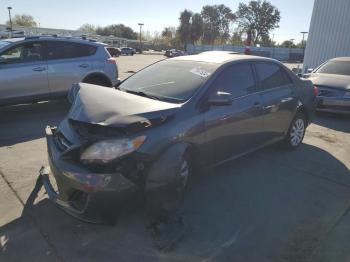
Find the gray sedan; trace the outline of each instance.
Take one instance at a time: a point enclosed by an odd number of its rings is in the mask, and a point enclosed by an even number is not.
[[[318,100],[319,100],[317,108],[318,111],[322,111],[336,113],[341,113],[350,114],[350,57],[340,57],[329,60],[320,66],[309,75],[309,78],[318,89]]]
[[[177,57],[158,62],[140,71],[122,82],[116,90],[85,84],[76,85],[71,91],[72,107],[66,119],[56,128],[46,128],[49,159],[53,179],[57,181],[58,193],[52,189],[48,173],[43,174],[44,184],[50,198],[69,213],[86,221],[95,222],[105,221],[107,216],[136,191],[143,191],[154,196],[156,190],[165,194],[184,192],[194,166],[213,166],[238,157],[270,144],[281,141],[290,149],[296,149],[302,142],[308,124],[312,121],[316,99],[312,83],[298,78],[280,62],[271,59],[220,52],[208,53],[198,55]],[[176,198],[176,196],[156,197],[157,201]],[[156,206],[167,206],[163,203]]]

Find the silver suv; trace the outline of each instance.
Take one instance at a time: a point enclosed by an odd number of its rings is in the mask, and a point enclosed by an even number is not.
[[[68,38],[52,36],[36,36],[32,37],[8,39],[0,41],[0,105],[5,105],[39,101],[57,98],[65,96],[73,83],[82,82],[111,87],[117,84],[118,80],[118,69],[116,61],[109,53],[105,44],[91,41],[81,38]]]

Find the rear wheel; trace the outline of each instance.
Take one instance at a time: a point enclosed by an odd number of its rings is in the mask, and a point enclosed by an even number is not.
[[[300,146],[303,140],[305,134],[306,128],[306,118],[304,114],[300,112],[298,113],[297,113],[292,122],[287,134],[285,138],[285,145],[286,145],[288,149],[295,149]]]
[[[111,85],[108,80],[101,78],[103,77],[92,77],[90,78],[89,78],[83,81],[85,83],[97,85],[108,87],[111,87]]]

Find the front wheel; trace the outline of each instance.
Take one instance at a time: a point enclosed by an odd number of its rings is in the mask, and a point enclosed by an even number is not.
[[[285,145],[286,145],[288,149],[292,149],[293,150],[299,147],[302,142],[305,135],[306,127],[306,118],[304,114],[300,112],[298,113],[297,113],[292,122],[285,138]]]

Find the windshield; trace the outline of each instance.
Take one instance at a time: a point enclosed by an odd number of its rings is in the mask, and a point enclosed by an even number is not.
[[[156,97],[160,100],[178,103],[188,100],[194,93],[207,79],[217,68],[220,65],[216,64],[192,61],[166,60],[165,61],[159,62],[135,74],[120,85],[120,89],[123,91],[130,91],[134,93],[138,92],[147,96],[151,96]]]
[[[350,77],[350,61],[328,61],[328,62],[321,66],[316,72],[317,73],[332,74],[345,75],[349,75]]]
[[[0,41],[0,49],[1,49],[6,46],[10,44],[9,42],[5,41]]]

